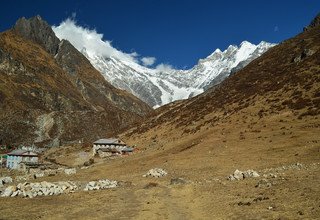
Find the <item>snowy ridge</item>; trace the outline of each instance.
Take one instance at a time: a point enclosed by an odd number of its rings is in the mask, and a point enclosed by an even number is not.
[[[127,60],[121,60],[113,56],[107,56],[96,53],[87,52],[85,47],[80,48],[75,42],[74,46],[85,55],[94,67],[101,72],[105,79],[113,85],[119,88],[127,91],[138,97],[142,100],[155,108],[176,100],[187,99],[203,92],[210,87],[220,83],[232,73],[242,68],[254,59],[258,57],[275,45],[263,41],[257,45],[252,44],[247,41],[243,41],[239,46],[231,45],[224,51],[217,49],[207,57],[199,60],[198,64],[188,70],[176,70],[174,69],[161,71],[157,69],[147,68],[133,61]],[[70,37],[69,41],[73,44],[73,39]],[[58,35],[59,39],[64,37]]]

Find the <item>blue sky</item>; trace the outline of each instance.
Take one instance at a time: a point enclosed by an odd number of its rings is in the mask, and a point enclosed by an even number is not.
[[[176,68],[189,68],[196,64],[199,58],[203,58],[209,55],[217,48],[224,50],[229,44],[240,44],[244,39],[256,44],[263,40],[278,43],[301,32],[303,27],[310,23],[313,17],[320,12],[320,1],[314,0],[295,1],[279,0],[259,1],[255,0],[237,1],[183,0],[136,0],[76,1],[72,0],[68,1],[48,1],[38,0],[28,1],[2,0],[0,12],[0,31],[4,31],[12,26],[19,17],[29,17],[39,14],[52,25],[58,25],[74,13],[78,25],[92,29],[104,35],[104,39],[112,41],[112,46],[127,53],[135,52],[144,57],[150,56],[156,58],[156,63],[167,63]]]

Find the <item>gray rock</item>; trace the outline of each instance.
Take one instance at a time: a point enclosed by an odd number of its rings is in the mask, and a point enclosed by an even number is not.
[[[272,186],[272,184],[266,179],[263,179],[259,180],[255,187],[261,188],[264,187],[268,187],[268,188]]]
[[[76,172],[77,172],[75,168],[71,168],[69,169],[65,169],[64,172],[65,174],[70,175],[76,174]]]
[[[4,191],[1,196],[2,197],[8,197],[12,195],[16,190],[17,192],[17,190],[16,186],[8,186]]]
[[[34,197],[33,193],[30,191],[24,191],[23,197],[24,195],[24,197],[33,198]]]
[[[19,195],[20,191],[18,190],[16,191],[11,194],[11,197],[14,197]]]
[[[186,184],[187,182],[185,179],[181,178],[174,178],[170,180],[170,184],[173,185],[175,185]]]
[[[236,170],[233,175],[236,180],[242,180],[244,177],[244,175],[242,171]]]
[[[304,49],[302,53],[293,58],[292,62],[297,63],[301,62],[303,60],[308,57],[313,55],[315,52],[314,50],[308,49]]]
[[[46,51],[53,55],[54,55],[58,52],[60,40],[57,38],[50,25],[45,21],[38,15],[29,19],[24,18],[24,17],[19,19],[16,23],[13,29],[16,32],[23,37],[41,45]]]
[[[36,173],[34,174],[35,178],[45,177],[44,176],[44,172],[38,172],[40,173]]]
[[[84,191],[98,190],[102,189],[113,188],[118,186],[117,181],[114,181],[106,179],[104,180],[100,180],[96,182],[97,181],[91,181],[85,186]]]
[[[259,177],[260,176],[256,171],[252,170],[246,170],[248,171],[244,171],[243,174],[244,178]]]
[[[255,178],[260,176],[257,172],[253,170],[241,171],[237,169],[238,170],[235,170],[233,174],[230,175],[227,179],[231,181],[238,180],[243,180],[245,178],[253,178],[251,177]]]
[[[162,177],[167,175],[167,172],[164,170],[160,168],[155,168],[150,170],[144,175],[143,176],[143,177],[152,176],[150,177],[155,177],[157,178]]]
[[[4,177],[2,180],[4,184],[12,183],[13,181],[11,177]]]

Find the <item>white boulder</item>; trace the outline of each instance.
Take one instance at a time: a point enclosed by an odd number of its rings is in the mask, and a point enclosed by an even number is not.
[[[2,197],[8,197],[12,195],[17,189],[15,186],[8,186],[4,191],[1,196]]]
[[[246,178],[253,178],[251,177],[255,178],[260,176],[257,171],[251,170],[241,171],[237,169],[238,170],[235,170],[233,174],[230,175],[227,179],[231,181],[238,180],[242,180]]]
[[[150,170],[144,175],[142,176],[145,177],[149,176],[158,178],[161,177],[166,176],[168,173],[164,170],[160,168],[155,168]]]
[[[65,174],[70,175],[76,174],[76,172],[77,172],[75,168],[71,168],[69,169],[65,169],[64,172]]]

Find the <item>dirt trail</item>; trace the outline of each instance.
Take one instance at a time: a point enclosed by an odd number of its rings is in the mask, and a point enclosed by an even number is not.
[[[143,198],[143,205],[141,211],[138,216],[135,217],[138,219],[201,219],[205,219],[202,213],[204,213],[202,209],[196,203],[192,202],[194,197],[194,190],[192,185],[186,185],[184,186],[160,187],[155,188],[151,190],[140,190],[136,192],[139,198]]]

